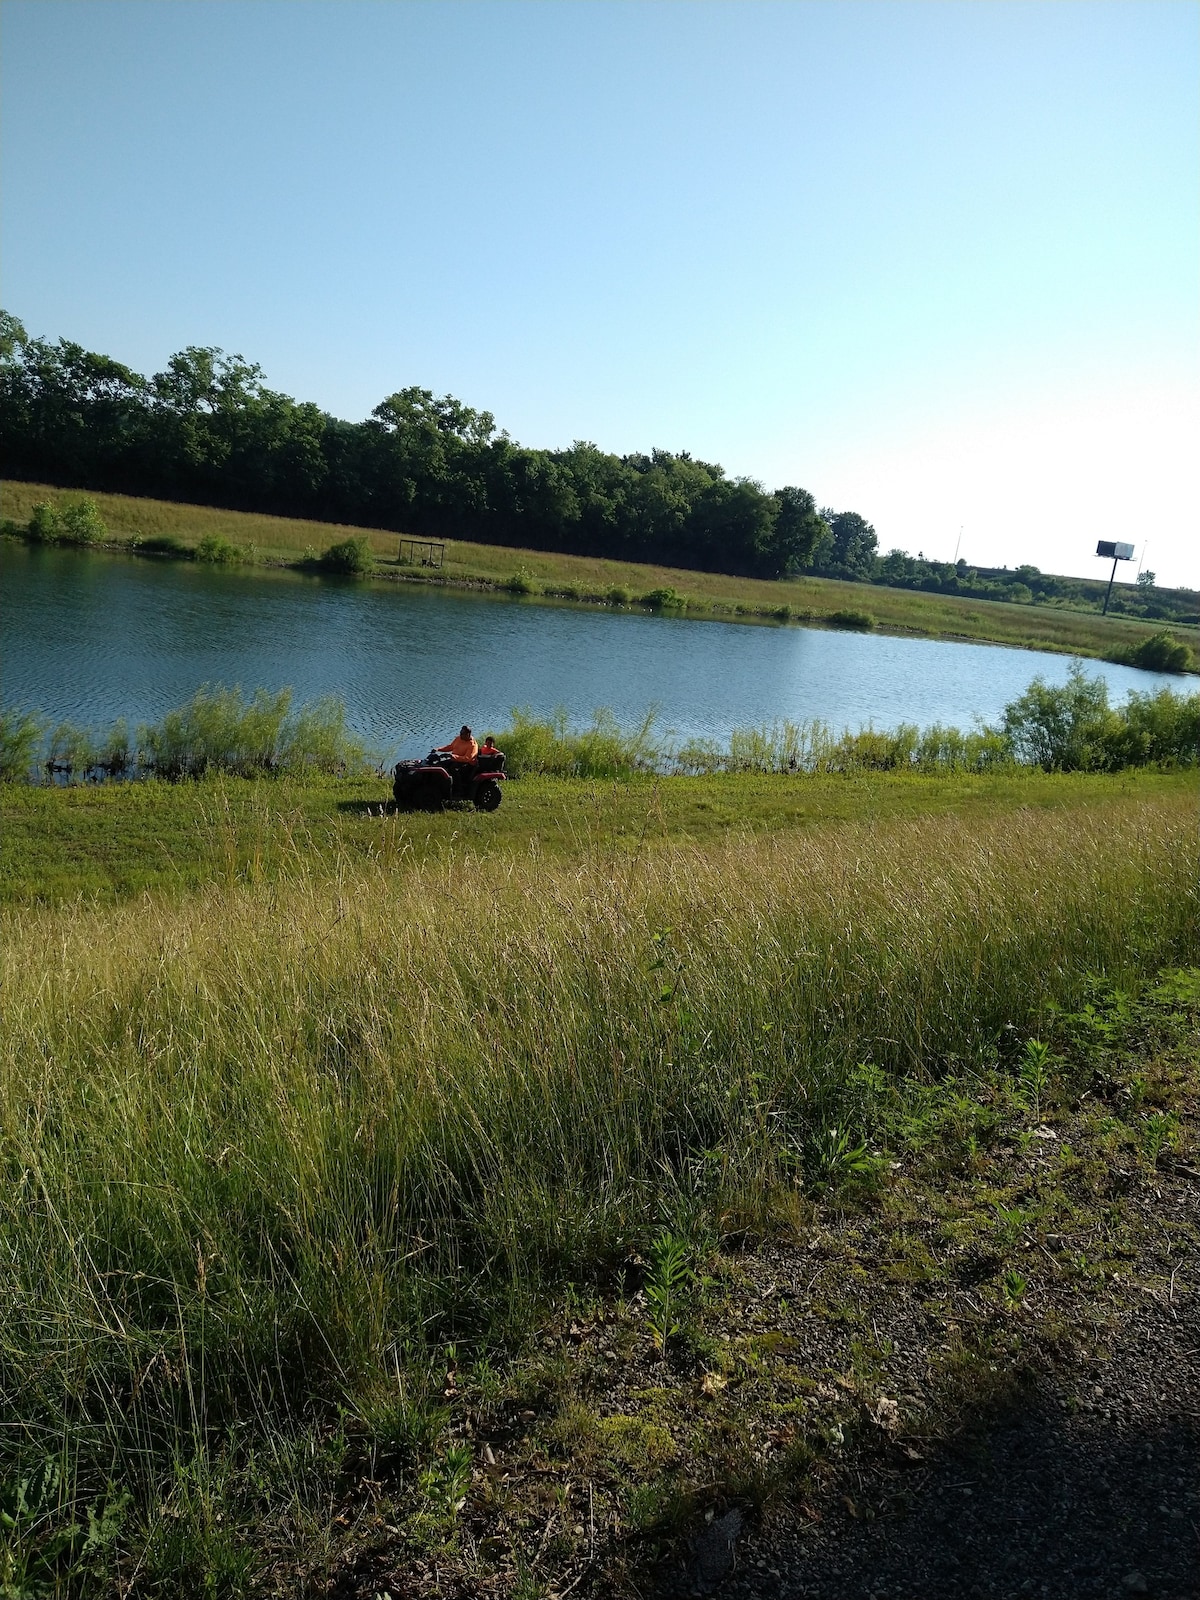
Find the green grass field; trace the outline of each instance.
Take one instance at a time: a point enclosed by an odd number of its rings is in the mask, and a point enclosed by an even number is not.
[[[1195,792],[1195,773],[1124,772],[1112,775],[1063,775],[1016,769],[993,775],[926,776],[879,773],[791,778],[752,775],[652,778],[613,782],[532,777],[508,784],[501,810],[487,817],[465,806],[443,813],[381,814],[391,791],[385,779],[209,778],[199,782],[78,785],[63,789],[18,785],[0,786],[0,900],[62,902],[82,896],[118,900],[150,890],[181,894],[205,885],[268,882],[321,865],[329,871],[377,867],[402,873],[427,862],[473,860],[489,871],[532,858],[560,863],[605,853],[623,861],[670,844],[710,845],[732,838],[768,840],[779,832],[848,823],[870,825],[892,819],[952,815],[964,821],[1025,810],[1071,810],[1134,798],[1179,798]]]
[[[1139,771],[1111,776],[747,777],[513,781],[498,814],[381,815],[382,780],[234,780],[3,790],[0,1059],[0,1409],[0,1576],[13,1592],[240,1595],[321,1592],[365,1537],[400,1540],[404,1560],[473,1568],[456,1594],[502,1570],[499,1593],[535,1595],[522,1573],[546,1463],[619,1452],[596,1497],[617,1538],[670,1499],[661,1464],[682,1449],[654,1412],[587,1413],[596,1396],[538,1354],[547,1317],[611,1316],[648,1371],[645,1396],[676,1333],[664,1249],[728,1275],[748,1238],[803,1226],[807,1194],[888,1166],[866,1150],[865,1094],[900,1097],[890,1141],[910,1140],[918,1102],[931,1144],[978,1139],[974,1095],[1005,1096],[1007,1038],[1021,1043],[1104,986],[1134,988],[1162,968],[1197,959],[1195,775]],[[529,1488],[496,1499],[472,1430],[505,1409],[531,1430]],[[741,1468],[702,1416],[685,1449]],[[1028,1091],[1049,1106],[1059,1081],[1051,1062]],[[627,1275],[645,1270],[648,1290],[629,1305]],[[719,1361],[706,1334],[685,1360]],[[468,1498],[475,1544],[461,1533]]]
[[[787,606],[795,618],[819,623],[839,612],[867,612],[882,629],[936,637],[969,639],[1111,660],[1156,632],[1162,624],[1053,607],[988,602],[816,578],[771,582],[654,566],[452,541],[447,544],[445,566],[439,575],[397,563],[397,534],[105,494],[93,494],[100,513],[115,539],[171,537],[190,547],[213,534],[254,552],[254,561],[267,565],[299,562],[348,537],[365,536],[379,565],[376,581],[440,581],[501,587],[519,573],[534,595],[572,592],[581,599],[602,599],[614,588],[636,598],[665,587],[686,598],[689,615],[771,619]],[[0,516],[24,524],[36,502],[71,496],[44,485],[7,482],[0,486]],[[1173,633],[1200,659],[1200,628],[1171,624]]]

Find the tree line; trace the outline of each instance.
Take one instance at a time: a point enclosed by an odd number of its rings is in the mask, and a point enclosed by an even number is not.
[[[892,550],[881,556],[875,527],[859,513],[817,506],[810,492],[792,485],[769,491],[753,479],[729,477],[721,465],[661,449],[618,456],[582,440],[561,451],[523,447],[497,426],[493,414],[412,385],[388,395],[362,423],[348,422],[266,386],[260,366],[212,347],[188,346],[151,377],[67,339],[31,339],[18,319],[0,310],[0,429],[5,445],[4,470],[12,478],[408,533],[769,578],[801,573],[985,599],[1098,607],[1104,584],[1043,574],[1035,567],[981,569]],[[1197,621],[1194,594],[1156,591],[1150,573],[1139,588],[1115,596],[1111,609],[1152,618]]]
[[[770,492],[748,478],[730,478],[720,465],[664,450],[616,456],[582,440],[563,450],[528,449],[497,428],[493,414],[415,386],[388,395],[364,422],[350,423],[268,387],[259,366],[211,347],[191,347],[171,357],[164,370],[149,377],[69,340],[30,339],[17,319],[4,313],[0,339],[0,419],[8,475],[35,481],[413,533],[766,577],[784,577],[815,565],[865,574],[877,551],[874,531],[861,517],[821,512],[806,489],[788,485]]]

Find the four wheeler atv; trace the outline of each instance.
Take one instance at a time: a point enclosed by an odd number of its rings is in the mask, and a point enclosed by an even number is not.
[[[393,793],[397,806],[406,809],[438,810],[454,801],[471,801],[477,809],[490,812],[498,808],[502,797],[501,785],[505,780],[503,753],[479,755],[472,761],[461,761],[444,752],[434,750],[425,760],[401,761],[394,769]]]

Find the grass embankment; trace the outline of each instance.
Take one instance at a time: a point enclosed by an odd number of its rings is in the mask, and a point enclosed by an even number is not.
[[[911,1138],[912,1107],[978,1149],[991,1122],[971,1107],[999,1093],[1017,1048],[1061,1006],[1079,1008],[1097,977],[1123,985],[1196,953],[1197,844],[1190,784],[1141,774],[1123,779],[1013,779],[1008,804],[919,818],[888,816],[881,786],[844,784],[867,819],[799,829],[775,814],[769,843],[734,833],[688,838],[690,783],[582,790],[553,852],[524,839],[479,849],[474,818],[420,819],[439,849],[384,849],[411,820],[354,817],[321,794],[332,860],[297,844],[273,881],[213,881],[192,894],[3,912],[0,1135],[9,1184],[0,1199],[0,1397],[7,1420],[0,1473],[32,1505],[4,1535],[10,1571],[102,1571],[142,1594],[285,1592],[342,1579],[368,1535],[417,1589],[422,1550],[474,1595],[490,1586],[533,1595],[549,1565],[587,1550],[594,1561],[709,1482],[725,1494],[749,1459],[762,1483],[785,1457],[799,1470],[831,1445],[830,1419],[804,1415],[802,1371],[786,1427],[770,1438],[718,1399],[738,1363],[697,1309],[748,1232],[808,1225],[808,1193],[888,1171],[888,1148]],[[589,1328],[608,1317],[594,1363],[664,1374],[644,1389],[699,1385],[715,1409],[687,1428],[596,1378],[528,1344],[549,1316],[567,1326],[586,1302]],[[13,803],[116,810],[162,789],[15,793]],[[1059,1081],[1053,1058],[1031,1052],[1023,1093],[1050,1107]],[[220,838],[227,789],[186,791]],[[554,1475],[586,1470],[588,1516],[576,1524],[578,1497]],[[564,791],[529,785],[521,803],[555,809]],[[1071,802],[1017,808],[1045,782]],[[649,849],[668,792],[683,809]],[[724,779],[720,792],[759,795],[758,780]],[[372,830],[355,860],[341,829]],[[822,785],[772,780],[789,797]],[[899,809],[922,790],[901,781]],[[363,1572],[364,1595],[388,1587]]]
[[[448,583],[611,604],[638,604],[643,597],[672,595],[682,600],[689,616],[876,626],[893,632],[982,641],[1101,659],[1121,659],[1164,625],[1045,606],[980,601],[810,577],[784,581],[745,579],[688,570],[455,541],[447,541],[444,567],[437,572],[397,562],[398,534],[99,493],[90,495],[115,541],[173,539],[192,550],[208,537],[229,541],[246,553],[250,565],[291,565],[314,561],[328,546],[345,539],[365,538],[377,563],[374,580]],[[38,502],[70,500],[71,494],[43,485],[10,482],[0,485],[0,517],[25,525]],[[1171,623],[1171,630],[1200,660],[1200,627]]]

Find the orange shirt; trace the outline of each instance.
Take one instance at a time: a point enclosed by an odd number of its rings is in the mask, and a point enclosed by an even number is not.
[[[472,738],[465,738],[461,735],[456,737],[448,744],[438,748],[442,751],[450,754],[457,759],[463,761],[473,761],[476,757],[478,750],[477,742]]]

